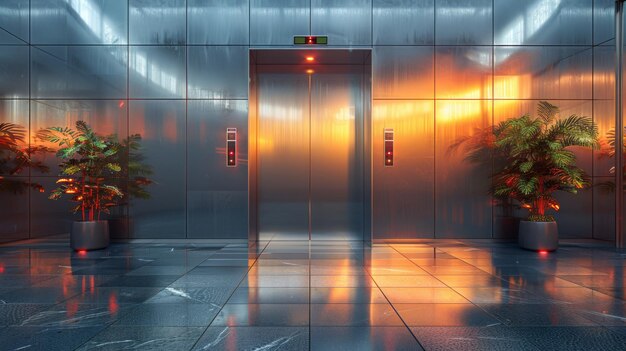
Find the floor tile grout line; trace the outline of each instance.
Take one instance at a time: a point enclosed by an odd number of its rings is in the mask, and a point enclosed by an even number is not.
[[[207,326],[196,341],[191,347],[190,350],[192,350],[196,347],[198,343],[202,338],[204,334],[208,331],[208,329],[214,321],[219,315],[219,314],[230,300],[236,291],[241,285],[241,283],[245,280],[248,275],[250,271],[256,264],[259,258],[267,248],[269,245],[270,241],[268,241],[260,252],[256,256],[253,263],[249,265],[246,272],[232,292],[218,311],[208,324]],[[253,246],[257,246],[259,242],[257,241]],[[247,248],[249,250],[251,246],[250,243]],[[225,327],[228,328],[228,326]]]
[[[393,303],[391,302],[385,293],[380,287],[374,278],[369,270],[365,270],[372,281],[376,286],[377,288],[385,298],[398,317],[402,322],[411,335],[422,349],[426,351],[426,349],[419,340],[405,321],[404,319],[397,310]],[[383,245],[391,247],[388,243]],[[374,247],[374,245],[373,245],[369,247],[371,247],[372,250]],[[396,249],[392,247],[393,248],[391,249]]]

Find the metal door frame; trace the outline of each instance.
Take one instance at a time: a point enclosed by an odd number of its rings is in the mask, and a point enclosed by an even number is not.
[[[258,136],[258,108],[256,78],[256,63],[253,58],[256,51],[315,51],[328,50],[350,52],[357,50],[368,52],[367,61],[364,65],[364,84],[369,85],[369,97],[363,98],[363,139],[364,143],[363,164],[363,195],[364,206],[363,221],[363,237],[361,241],[371,244],[372,238],[372,207],[373,203],[372,152],[372,107],[373,103],[372,82],[372,48],[292,48],[250,47],[248,51],[249,65],[248,74],[249,88],[248,111],[248,242],[259,242],[258,223],[258,175],[258,148],[257,144]],[[309,203],[309,238],[311,242],[311,208]],[[311,102],[311,94],[309,93],[309,111]],[[311,185],[309,183],[309,202],[311,197],[310,191]],[[309,91],[311,87],[309,78]],[[364,85],[363,89],[368,88]]]

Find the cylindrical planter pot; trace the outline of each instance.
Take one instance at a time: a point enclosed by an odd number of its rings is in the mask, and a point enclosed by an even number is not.
[[[78,221],[73,222],[72,229],[70,236],[70,244],[72,249],[77,250],[94,250],[106,248],[109,244],[110,241],[109,236],[109,226],[107,221]]]
[[[555,251],[558,247],[558,228],[556,222],[544,222],[520,221],[518,240],[520,247],[530,250],[539,251]]]

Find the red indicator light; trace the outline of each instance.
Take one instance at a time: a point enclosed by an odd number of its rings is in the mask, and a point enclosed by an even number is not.
[[[386,153],[388,154],[386,155],[390,155],[393,153],[390,151]]]
[[[119,108],[123,108],[125,106],[125,102],[124,100],[120,100],[118,104]]]
[[[313,37],[309,36],[308,38],[307,36],[307,43],[309,44],[313,44],[314,40],[313,41]]]
[[[81,249],[82,250],[78,250],[78,254],[80,255],[84,255],[87,254],[87,250]]]
[[[314,57],[311,56],[307,56],[306,59],[306,61],[310,62],[314,61]]]
[[[232,151],[230,151],[229,154],[232,155],[235,153]]]
[[[546,250],[540,250],[539,253],[543,255],[549,254],[548,253],[548,251]]]

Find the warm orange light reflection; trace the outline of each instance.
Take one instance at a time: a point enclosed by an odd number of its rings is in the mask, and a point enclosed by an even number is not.
[[[311,56],[307,56],[306,59],[306,61],[310,62],[314,61],[314,57]]]
[[[313,74],[314,72],[315,71],[311,69],[307,69],[306,72],[308,74]]]

